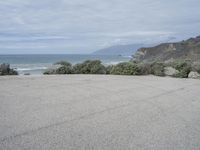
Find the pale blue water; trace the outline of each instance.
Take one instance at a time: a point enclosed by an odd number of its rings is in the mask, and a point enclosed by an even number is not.
[[[52,66],[52,64],[61,60],[67,61],[73,64],[79,63],[89,59],[92,60],[97,60],[95,59],[101,60],[103,64],[107,65],[112,64],[116,64],[120,62],[128,61],[132,58],[128,57],[120,56],[113,56],[105,55],[107,56],[97,55],[85,55],[61,54],[54,54],[52,55],[0,55],[0,64],[3,63],[8,63],[10,64],[12,68],[14,68],[21,74],[27,73],[34,74],[41,74],[48,68]]]

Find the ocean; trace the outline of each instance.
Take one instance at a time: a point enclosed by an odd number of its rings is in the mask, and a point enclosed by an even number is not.
[[[128,61],[132,58],[124,56],[120,56],[100,55],[89,55],[69,54],[45,54],[39,55],[33,54],[35,55],[0,55],[0,64],[5,63],[9,63],[11,67],[18,71],[18,73],[22,75],[27,73],[34,74],[41,74],[47,69],[50,67],[56,62],[63,60],[63,61],[67,61],[73,64],[79,63],[89,59],[90,60],[101,60],[104,65],[115,64],[122,62]]]

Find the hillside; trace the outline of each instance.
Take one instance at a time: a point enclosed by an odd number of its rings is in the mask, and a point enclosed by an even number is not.
[[[138,48],[144,47],[144,44],[132,44],[128,45],[119,45],[113,46],[99,50],[96,51],[92,54],[99,55],[119,55],[130,56],[134,53],[135,53]]]
[[[194,61],[200,61],[200,36],[197,37],[188,39],[188,40],[175,43],[167,43],[161,44],[157,46],[148,48],[140,48],[133,56],[133,60],[136,61],[150,62],[155,61],[165,61],[165,62],[182,59]]]

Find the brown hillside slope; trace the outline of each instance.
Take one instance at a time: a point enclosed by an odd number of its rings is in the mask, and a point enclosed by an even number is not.
[[[137,51],[133,57],[133,60],[141,62],[141,61],[145,62],[162,61],[167,62],[175,60],[190,60],[194,62],[195,61],[200,61],[200,36],[197,37],[188,39],[188,40],[175,43],[167,43],[161,44],[157,46],[148,48],[142,48]]]

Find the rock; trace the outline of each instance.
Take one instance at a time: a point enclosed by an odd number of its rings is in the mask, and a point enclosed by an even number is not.
[[[191,71],[188,76],[188,78],[199,79],[200,79],[200,74],[197,72]]]
[[[192,71],[200,73],[200,62],[193,62],[191,66],[192,67]]]
[[[32,74],[28,73],[24,73],[24,75],[25,75],[27,76]]]
[[[165,67],[164,70],[164,74],[167,76],[174,76],[179,73],[179,71],[172,67]]]

